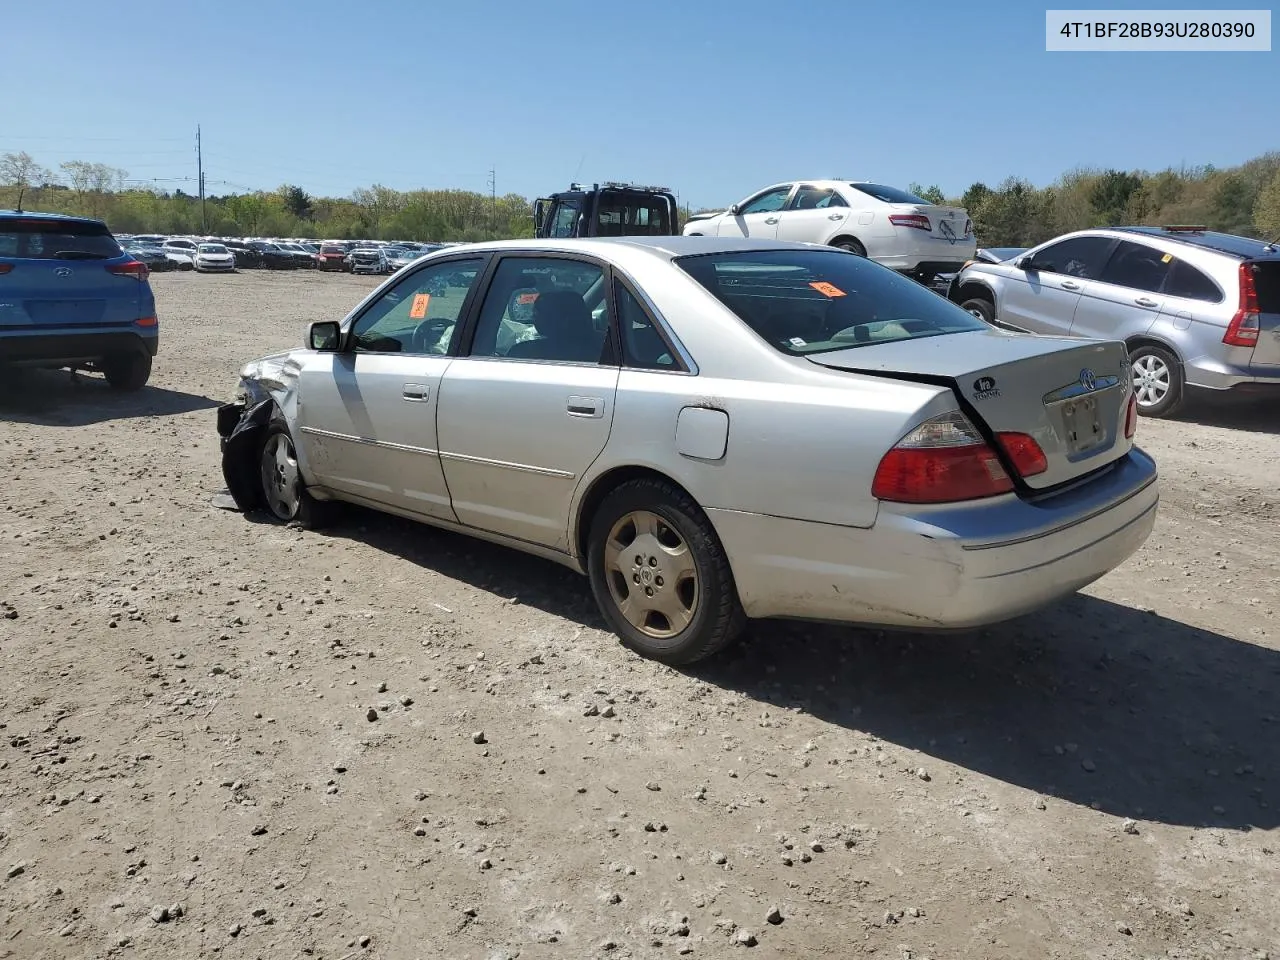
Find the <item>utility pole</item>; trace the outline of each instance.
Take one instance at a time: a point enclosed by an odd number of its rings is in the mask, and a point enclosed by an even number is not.
[[[496,191],[496,175],[495,170],[491,168],[488,182],[491,192],[491,232],[496,234],[497,220]]]
[[[197,164],[199,197],[201,205],[202,231],[207,232],[207,220],[205,202],[205,179],[202,166],[202,154],[201,131],[198,123],[197,130],[196,146],[197,148]]]

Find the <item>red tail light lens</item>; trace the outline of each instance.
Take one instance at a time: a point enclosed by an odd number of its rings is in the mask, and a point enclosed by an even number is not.
[[[1131,440],[1134,436],[1136,432],[1138,413],[1136,394],[1131,392],[1127,406],[1124,430],[1125,438]]]
[[[1012,432],[1002,432],[997,435],[1000,444],[1018,472],[1021,477],[1035,476],[1046,471],[1048,467],[1046,456],[1037,441],[1028,434]]]
[[[145,263],[137,260],[131,260],[123,263],[108,265],[106,269],[112,274],[120,276],[128,276],[140,281],[146,280],[149,274],[149,269]]]
[[[1242,263],[1239,268],[1239,300],[1238,309],[1231,319],[1223,339],[1226,345],[1250,347],[1257,345],[1260,329],[1260,321],[1258,299],[1254,279],[1252,265],[1248,263]]]
[[[927,216],[920,214],[893,214],[888,217],[892,225],[907,227],[928,231],[932,230],[930,222]]]
[[[0,275],[8,274],[12,269],[13,264],[0,263]]]
[[[902,503],[945,503],[985,498],[1013,490],[1013,482],[1001,464],[998,456],[963,414],[954,412],[928,420],[913,430],[882,458],[873,480],[872,493],[877,499]]]

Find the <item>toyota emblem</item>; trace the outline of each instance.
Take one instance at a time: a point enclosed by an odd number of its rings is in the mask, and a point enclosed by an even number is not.
[[[1096,376],[1092,370],[1086,368],[1081,371],[1079,377],[1079,381],[1086,391],[1092,391],[1096,388],[1097,382]]]

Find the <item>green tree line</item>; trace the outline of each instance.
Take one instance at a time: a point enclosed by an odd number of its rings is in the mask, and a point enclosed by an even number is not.
[[[300,186],[288,183],[275,190],[206,197],[203,209],[198,197],[182,192],[133,188],[125,170],[88,161],[68,161],[49,171],[24,152],[0,154],[0,208],[14,208],[21,195],[22,209],[103,217],[114,232],[238,236],[308,236],[349,239],[363,238],[429,241],[471,241],[532,236],[532,201],[514,193],[495,198],[477,192],[460,190],[397,190],[377,184],[356,190],[348,197],[312,197]],[[972,217],[980,244],[988,246],[1030,246],[1074,229],[1121,224],[1200,224],[1211,229],[1272,239],[1280,236],[1280,152],[1270,152],[1231,169],[1205,166],[1149,172],[1076,168],[1040,189],[1022,178],[1010,177],[992,186],[975,182],[960,197],[948,197],[936,186],[909,185],[910,190],[931,201],[963,206]]]

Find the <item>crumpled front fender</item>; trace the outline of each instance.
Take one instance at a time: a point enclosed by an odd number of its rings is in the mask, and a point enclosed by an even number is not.
[[[267,398],[248,406],[242,401],[220,407],[218,411],[219,432],[222,436],[222,472],[229,492],[241,511],[248,512],[261,506],[261,489],[258,477],[258,449],[262,441],[262,432],[278,413],[278,407],[273,399]],[[222,433],[237,410],[241,414],[228,433]]]

